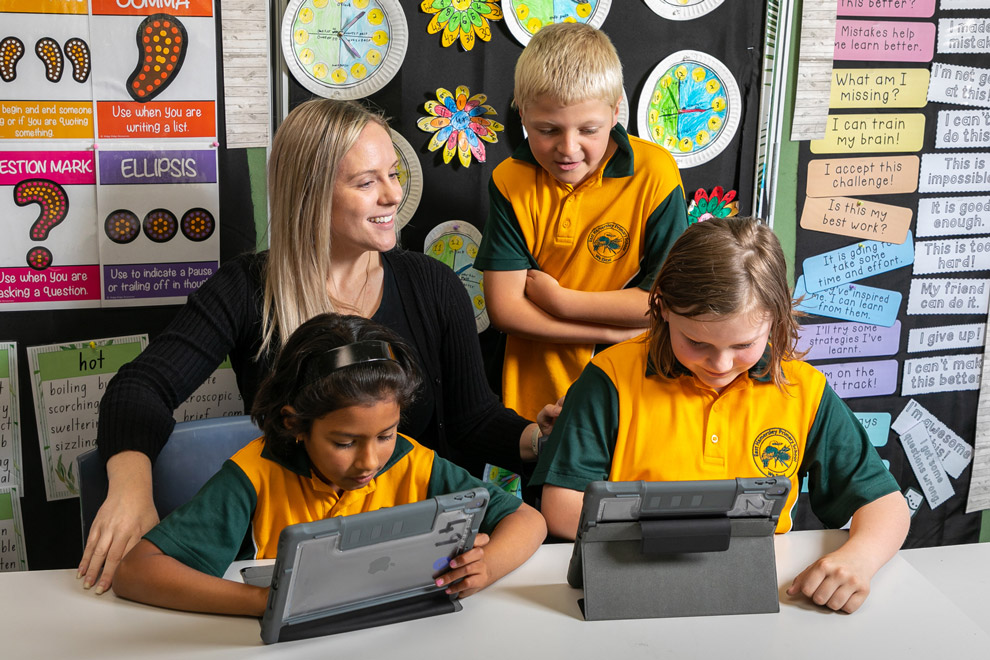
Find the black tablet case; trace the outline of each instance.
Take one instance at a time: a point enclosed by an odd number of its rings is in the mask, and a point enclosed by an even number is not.
[[[577,541],[568,571],[568,583],[584,589],[582,608],[586,620],[645,618],[779,612],[773,533],[791,483],[785,478],[678,482],[595,482],[587,487]]]

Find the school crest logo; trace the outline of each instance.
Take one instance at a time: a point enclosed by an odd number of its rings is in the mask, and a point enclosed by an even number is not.
[[[785,429],[777,427],[765,430],[754,441],[752,453],[754,462],[759,471],[768,476],[786,476],[792,474],[799,463],[799,445],[793,435]]]
[[[588,236],[587,245],[593,257],[601,263],[612,263],[622,258],[629,249],[630,241],[628,231],[619,224],[609,222],[598,226],[592,229]]]

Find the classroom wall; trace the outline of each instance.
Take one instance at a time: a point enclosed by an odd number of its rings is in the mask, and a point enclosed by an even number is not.
[[[423,201],[400,237],[405,248],[420,251],[428,231],[447,220],[466,220],[481,229],[487,214],[487,181],[494,166],[510,154],[523,138],[517,115],[511,108],[512,66],[522,49],[501,20],[493,22],[491,42],[478,42],[469,53],[458,44],[443,48],[439,36],[426,33],[431,16],[419,10],[419,2],[401,2],[409,27],[409,49],[400,71],[386,87],[369,98],[392,118],[392,125],[413,145],[424,173]],[[677,50],[696,49],[710,54],[724,63],[740,86],[739,128],[721,156],[703,165],[682,171],[686,191],[691,198],[698,188],[736,190],[739,209],[746,214],[751,208],[757,138],[764,4],[755,0],[737,0],[717,6],[711,13],[689,21],[671,21],[654,14],[642,1],[614,2],[602,29],[613,39],[625,66],[625,86],[632,115],[649,72],[664,58]],[[21,501],[28,558],[31,569],[75,566],[82,552],[76,499],[47,502],[43,491],[37,427],[28,386],[30,381],[24,347],[146,332],[153,339],[176,313],[177,306],[148,306],[122,309],[67,309],[2,312],[2,338],[18,343],[23,468],[27,487]],[[222,106],[223,71],[220,65],[220,28],[217,24],[217,83],[219,96],[220,244],[220,262],[264,244],[263,154],[257,150],[225,149]],[[422,106],[442,87],[452,91],[460,84],[487,95],[505,129],[499,133],[497,143],[488,145],[486,163],[473,162],[470,167],[444,163],[439,153],[426,148],[430,135],[418,129],[415,122],[426,114]],[[480,336],[487,354],[494,354],[498,338],[492,329]],[[291,81],[287,90],[293,105],[310,95]],[[272,2],[273,33],[277,33],[282,2]],[[216,2],[217,13],[236,11],[237,2]],[[628,125],[632,133],[637,131],[635,116]]]

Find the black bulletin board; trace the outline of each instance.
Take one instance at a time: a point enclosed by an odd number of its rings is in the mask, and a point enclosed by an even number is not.
[[[411,37],[403,65],[391,82],[367,100],[390,116],[392,128],[401,133],[417,152],[424,174],[423,197],[414,216],[401,232],[400,243],[408,250],[422,251],[426,234],[439,223],[462,219],[483,230],[489,204],[487,186],[493,169],[511,154],[524,138],[518,114],[511,106],[514,65],[524,46],[515,40],[503,20],[491,22],[492,36],[488,43],[477,40],[472,51],[464,51],[458,43],[444,49],[438,34],[430,35],[426,29],[432,16],[419,10],[419,2],[402,2]],[[728,0],[706,15],[690,21],[670,21],[653,13],[642,0],[613,0],[610,12],[601,27],[614,43],[623,65],[624,88],[629,97],[630,119],[627,128],[632,135],[640,135],[635,115],[639,97],[652,69],[670,54],[683,50],[696,50],[710,54],[722,62],[736,79],[742,98],[742,118],[732,141],[719,157],[699,166],[680,170],[689,203],[698,189],[736,190],[740,215],[751,215],[757,146],[760,130],[759,117],[765,14],[765,3],[757,0]],[[445,165],[440,151],[431,152],[426,148],[431,135],[416,127],[417,120],[427,115],[422,106],[435,97],[437,87],[452,91],[459,85],[466,85],[473,95],[481,91],[498,114],[492,118],[506,126],[495,144],[486,144],[486,162],[463,167],[455,160]],[[482,347],[489,364],[489,379],[495,391],[499,392],[501,363],[498,354],[498,333],[491,327],[481,334]],[[310,98],[312,94],[290,78],[287,90],[290,108]],[[275,10],[273,22],[282,16]]]
[[[982,355],[982,348],[940,350],[938,344],[923,352],[907,352],[907,340],[912,329],[961,324],[986,323],[987,314],[912,315],[906,313],[912,280],[920,278],[987,278],[987,271],[948,272],[941,274],[916,275],[911,265],[863,279],[862,285],[901,292],[903,299],[897,319],[901,324],[900,346],[896,355],[823,361],[852,363],[892,358],[898,362],[897,387],[891,395],[848,398],[846,402],[854,412],[888,412],[895,420],[912,397],[971,445],[974,441],[979,390],[970,390],[908,395],[901,395],[906,360],[951,355]],[[933,509],[924,502],[914,516],[905,547],[914,547],[973,542],[979,540],[981,519],[980,513],[965,514],[972,463],[958,477],[950,479],[956,494]],[[965,143],[949,149],[935,149],[939,112],[978,108],[929,101],[923,108],[831,109],[830,114],[837,115],[863,113],[889,114],[920,113],[925,117],[923,146],[917,155],[968,151]],[[857,243],[855,238],[809,230],[798,225],[795,258],[796,276],[802,275],[802,263],[807,258]],[[890,470],[902,489],[921,489],[896,433],[890,432],[885,445],[878,447],[879,455],[890,463]],[[929,197],[987,196],[987,192],[964,192],[880,194],[861,197],[866,200],[913,209],[910,229],[916,234],[919,204]],[[815,159],[842,158],[846,154],[812,154],[808,142],[801,142],[798,159],[796,221],[801,219],[805,206],[809,163]],[[990,12],[983,10],[945,11],[936,6],[934,17],[914,19],[892,16],[878,19],[934,24],[945,18],[990,18]],[[990,68],[990,54],[940,54],[935,47],[934,62],[971,67]],[[843,61],[835,61],[836,68],[931,68],[931,63],[915,62]],[[807,527],[820,526],[809,514],[806,499],[802,496],[800,525]],[[832,318],[813,316],[803,320],[808,324],[838,322]],[[915,245],[926,240],[951,238],[947,236],[919,237],[915,235]],[[852,154],[848,156],[884,156],[883,152]],[[862,17],[840,16],[840,18],[866,20]],[[892,156],[909,155],[902,152],[890,152]],[[787,213],[786,209],[778,209],[778,215]]]

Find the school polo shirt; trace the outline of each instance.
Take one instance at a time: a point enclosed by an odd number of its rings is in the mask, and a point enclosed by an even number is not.
[[[526,141],[494,170],[489,186],[490,211],[475,264],[476,269],[499,271],[539,269],[553,276],[563,287],[584,291],[610,291],[636,286],[648,291],[671,245],[687,226],[686,206],[679,171],[671,155],[662,147],[627,134],[619,123],[609,133],[617,148],[612,157],[577,187],[559,182],[537,163]],[[545,404],[554,402],[580,374],[594,352],[594,344],[558,344],[529,340],[511,335],[507,337],[503,373],[503,398],[506,406],[533,420]]]
[[[493,485],[486,484],[407,437],[399,435],[392,455],[383,470],[365,487],[338,495],[314,473],[304,448],[300,444],[288,461],[278,457],[268,450],[262,437],[254,440],[228,460],[191,501],[178,508],[144,537],[168,555],[195,569],[220,577],[233,560],[276,558],[279,533],[288,525],[374,510],[423,500],[434,496],[483,486],[490,492],[490,501],[480,530],[488,533],[504,517],[518,508],[520,501]]]
[[[792,487],[775,531],[788,532],[801,478],[808,477],[812,509],[827,527],[841,527],[859,507],[900,489],[883,464],[858,421],[815,368],[801,361],[784,361],[781,366],[788,383],[782,392],[769,378],[756,376],[765,363],[759,363],[747,374],[743,374],[718,394],[688,373],[669,380],[657,374],[648,357],[646,335],[618,344],[596,356],[567,394],[566,405],[541,456],[532,481],[583,491],[589,482],[597,480],[626,481],[701,480],[767,476],[788,477]]]

